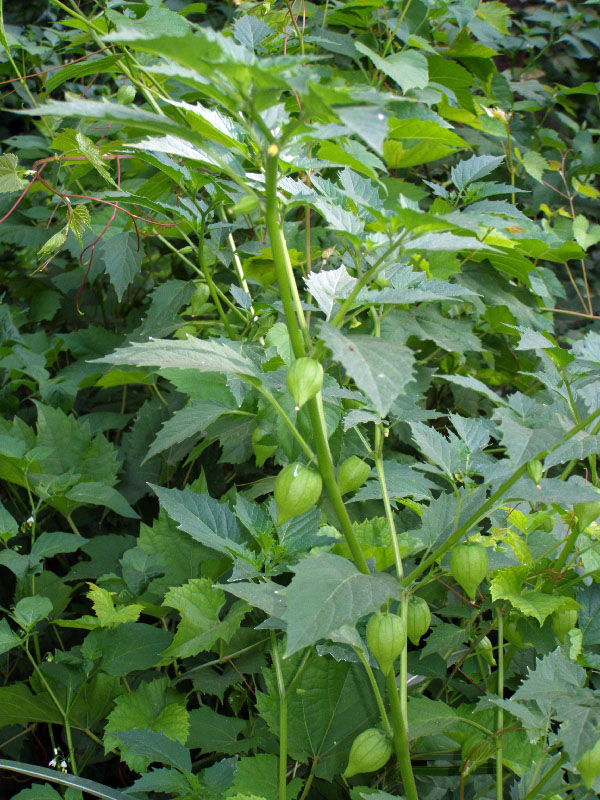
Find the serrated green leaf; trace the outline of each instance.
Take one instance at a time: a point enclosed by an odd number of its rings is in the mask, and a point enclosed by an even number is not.
[[[78,205],[73,208],[70,221],[69,222],[69,228],[73,233],[82,247],[83,245],[82,237],[85,230],[91,226],[91,220],[89,212],[85,205]]]
[[[336,631],[346,625],[353,627],[361,617],[378,609],[383,602],[397,596],[399,586],[390,575],[384,574],[363,575],[346,559],[330,554],[322,554],[317,557],[305,559],[293,568],[295,575],[291,583],[284,591],[287,606],[283,618],[287,622],[288,630],[286,652],[287,656],[322,639],[335,638]]]
[[[219,617],[219,613],[225,602],[225,596],[222,590],[213,587],[212,581],[203,578],[192,580],[182,586],[171,589],[165,596],[163,605],[177,609],[181,616],[173,642],[163,654],[161,663],[169,663],[177,658],[187,658],[213,649],[218,640],[227,643],[238,629],[244,617],[250,610],[246,603],[236,602],[222,621]]]
[[[143,729],[162,734],[184,745],[189,733],[189,716],[185,706],[185,698],[169,685],[167,678],[159,678],[147,683],[141,683],[135,691],[122,695],[116,699],[114,709],[109,715],[105,730],[104,742],[107,752],[119,743],[118,734],[123,731]],[[131,768],[139,772],[143,772],[151,761],[157,760],[142,749],[127,744],[121,748],[121,756]]]
[[[381,71],[387,75],[399,85],[403,93],[415,88],[426,88],[429,78],[427,60],[423,54],[416,50],[403,50],[383,58],[359,41],[355,41],[356,50],[369,58],[377,70]]]
[[[500,570],[490,582],[490,590],[493,601],[506,600],[515,608],[526,616],[534,617],[541,627],[547,617],[555,611],[562,608],[577,608],[577,604],[569,597],[544,594],[538,591],[522,588],[530,568],[526,567],[512,567]]]
[[[363,335],[347,335],[327,323],[322,323],[319,335],[331,350],[334,358],[339,361],[358,387],[369,399],[377,411],[383,416],[387,414],[397,396],[405,391],[413,376],[413,354],[408,348],[393,341],[380,339]]]
[[[0,193],[7,193],[19,191],[27,185],[27,181],[20,177],[18,173],[18,158],[16,154],[12,153],[5,153],[0,156]]]

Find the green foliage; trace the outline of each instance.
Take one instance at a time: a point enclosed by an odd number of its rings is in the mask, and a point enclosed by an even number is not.
[[[7,778],[5,795],[28,800],[124,799],[253,800],[512,798],[581,800],[600,790],[598,751],[600,736],[600,479],[600,336],[597,330],[600,174],[597,61],[600,38],[598,3],[414,0],[335,3],[52,2],[42,13],[37,3],[0,5],[4,118],[0,157],[0,608],[0,714],[1,768],[38,781],[25,787]]]

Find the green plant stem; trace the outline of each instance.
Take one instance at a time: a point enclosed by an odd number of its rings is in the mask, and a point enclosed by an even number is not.
[[[542,778],[534,785],[523,799],[524,800],[539,800],[539,791],[562,766],[567,760],[567,754],[563,753],[560,758]]]
[[[25,643],[23,649],[27,657],[31,663],[35,672],[53,701],[63,720],[69,755],[72,770],[75,775],[78,775],[77,763],[72,740],[72,735],[70,723],[67,712],[59,701],[35,660],[29,651],[27,644]]]
[[[480,521],[510,487],[526,472],[526,464],[522,464],[499,488],[484,504],[439,547],[419,564],[404,580],[404,584],[408,585],[424,572],[431,565],[440,558],[476,524]],[[557,448],[564,442],[570,439],[594,420],[600,416],[600,409],[598,409],[569,430],[567,434],[548,451],[542,451],[535,457],[542,461],[549,452]]]
[[[526,464],[524,464],[508,479],[504,482],[494,494],[473,514],[441,545],[418,565],[404,580],[404,584],[408,585],[426,570],[430,566],[438,560],[452,547],[478,522],[480,521],[502,496],[526,471]]]
[[[240,286],[247,295],[251,296],[249,287],[244,272],[242,263],[238,253],[233,234],[229,231],[227,238],[232,255],[233,261]],[[220,217],[223,222],[227,222],[227,218],[224,210],[222,206],[219,206],[218,212]],[[249,310],[252,318],[255,318],[255,309],[251,303]]]
[[[352,306],[361,289],[365,287],[379,272],[387,258],[392,254],[394,250],[401,246],[407,233],[405,232],[389,247],[370,269],[361,276],[346,299],[342,303],[339,310],[332,319],[331,324],[336,327],[341,327],[346,313]]]
[[[310,772],[306,780],[301,794],[297,800],[306,800],[314,779],[314,769],[318,761],[315,757],[312,763]]]
[[[380,423],[376,425],[375,434],[375,439],[374,460],[382,494],[382,498],[393,548],[396,571],[398,579],[401,583],[404,573],[402,561],[398,543],[396,529],[384,471],[383,456],[383,425]]]
[[[316,456],[300,432],[285,411],[271,393],[263,387],[260,381],[248,376],[239,374],[238,377],[249,384],[265,397],[274,408],[299,444],[303,451],[310,461],[316,461]]]
[[[303,357],[311,347],[311,342],[288,253],[280,222],[277,196],[278,150],[276,145],[271,145],[267,156],[265,177],[266,189],[266,221],[280,294],[282,300],[287,327],[295,357]],[[328,440],[321,393],[307,402],[309,412],[320,474],[339,521],[356,567],[362,572],[366,574],[369,570],[335,479],[335,474]]]
[[[503,800],[503,760],[502,733],[504,726],[503,708],[498,707],[497,714],[496,759],[496,800]],[[501,609],[497,609],[497,627],[498,649],[497,655],[498,663],[497,677],[498,683],[497,687],[498,697],[502,700],[504,691],[504,651],[503,628],[503,617]]]
[[[383,700],[372,669],[367,657],[362,650],[362,649],[355,647],[354,650],[360,659],[366,671],[370,683],[379,709],[382,722],[390,738],[393,737],[393,730],[390,724]]]
[[[304,314],[298,293],[286,243],[280,221],[277,191],[278,167],[278,146],[273,144],[269,148],[270,152],[267,157],[265,173],[266,208],[266,221],[279,288],[293,350],[296,358],[306,355],[311,346],[310,338]]]
[[[272,655],[276,673],[279,697],[279,782],[278,791],[279,800],[286,800],[287,774],[287,695],[275,633],[271,630]]]
[[[568,558],[574,550],[577,540],[580,534],[579,526],[573,516],[572,525],[573,523],[573,528],[568,535],[562,550],[555,562],[554,569],[558,572],[560,572],[564,566]]]
[[[394,672],[392,671],[386,677],[386,683],[388,691],[393,728],[393,743],[403,783],[406,800],[418,800],[418,795],[411,764],[406,720],[403,715]]]

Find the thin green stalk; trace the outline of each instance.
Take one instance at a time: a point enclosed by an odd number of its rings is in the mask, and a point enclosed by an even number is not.
[[[306,800],[314,779],[314,769],[318,762],[318,758],[314,758],[312,763],[310,772],[306,780],[301,794],[298,800]]]
[[[335,511],[356,567],[363,573],[368,574],[369,569],[335,479],[335,474],[326,429],[321,392],[315,397],[307,402],[317,455],[319,470],[327,492]]]
[[[70,723],[67,712],[59,701],[48,682],[30,653],[26,642],[23,648],[25,653],[32,665],[35,672],[53,701],[63,720],[64,725],[72,771],[76,775],[78,775],[77,763],[72,740],[72,736]]]
[[[440,558],[469,531],[471,527],[478,523],[504,494],[526,471],[526,463],[514,472],[484,504],[439,547],[419,564],[404,580],[404,584],[408,585],[424,572],[431,565]],[[562,440],[556,443],[549,453],[571,438],[600,416],[600,409],[598,409],[569,430]],[[543,460],[547,454],[547,451],[542,451],[536,455],[539,460]]]
[[[331,324],[336,327],[341,327],[346,313],[351,307],[359,293],[379,271],[387,258],[392,254],[394,250],[401,246],[407,233],[406,231],[391,245],[369,270],[362,275],[357,282],[348,296],[341,305],[340,308],[333,318]]]
[[[406,800],[418,800],[418,794],[411,765],[408,736],[405,718],[403,716],[394,673],[392,670],[386,677],[387,686],[393,727],[393,743],[403,783]]]
[[[503,760],[502,733],[504,726],[503,708],[497,707],[497,726],[496,747],[496,800],[503,800]],[[497,669],[498,681],[497,690],[499,698],[502,699],[504,691],[504,651],[503,628],[503,616],[500,607],[497,611],[497,627],[498,649],[497,657],[498,661],[498,671]]]
[[[372,669],[370,664],[362,649],[356,647],[353,648],[360,659],[365,669],[375,697],[383,724],[390,738],[393,737],[393,730],[390,724],[383,700]]]
[[[238,253],[234,238],[231,232],[227,236],[228,243],[231,250],[234,264],[240,285],[243,291],[250,296],[250,290],[244,272],[242,263]],[[222,206],[219,207],[218,213],[222,221],[226,222],[227,220],[225,212]],[[249,310],[252,318],[255,318],[255,311],[253,306],[251,303]]]
[[[279,150],[273,143],[268,149],[265,180],[266,190],[266,221],[280,294],[282,300],[287,327],[295,357],[303,357],[311,347],[311,342],[288,253],[280,222],[277,193],[278,157]],[[368,567],[337,485],[328,439],[323,409],[321,393],[307,402],[315,445],[319,470],[324,484],[339,521],[356,566],[363,573],[369,573]]]
[[[404,573],[401,556],[397,539],[397,534],[386,481],[383,462],[383,427],[380,422],[376,427],[375,434],[375,440],[374,459],[381,490],[385,512],[393,548],[396,571],[398,579],[401,583]]]
[[[554,567],[555,571],[560,572],[564,566],[568,558],[574,550],[580,531],[578,524],[573,517],[572,524],[573,524],[573,528],[567,537],[566,541],[561,552],[555,562]]]
[[[266,398],[280,416],[285,425],[286,425],[310,461],[316,461],[316,456],[315,454],[285,411],[269,391],[265,389],[259,381],[249,376],[239,374],[238,377],[248,383]]]
[[[479,522],[501,497],[526,471],[526,464],[524,464],[508,479],[504,482],[494,494],[462,525],[441,545],[426,558],[421,561],[405,579],[403,584],[408,585],[412,582],[430,566],[438,560],[466,534],[473,526]]]
[[[279,800],[286,800],[287,774],[287,695],[275,633],[271,630],[272,655],[276,673],[279,697],[279,781],[278,792]]]

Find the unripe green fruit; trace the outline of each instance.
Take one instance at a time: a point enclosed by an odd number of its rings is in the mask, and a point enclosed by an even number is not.
[[[274,490],[274,496],[278,511],[278,524],[282,524],[292,518],[308,511],[319,499],[322,489],[322,480],[319,473],[299,463],[295,462],[288,465],[279,473],[275,481]]]
[[[573,509],[577,518],[579,531],[583,531],[600,516],[600,502],[586,502],[574,504]]]
[[[323,381],[323,369],[320,363],[314,359],[307,357],[302,357],[295,360],[291,365],[288,370],[286,378],[286,385],[294,400],[297,409],[301,408],[306,402],[314,397],[321,389]]]
[[[122,105],[127,105],[132,103],[135,98],[136,94],[135,87],[129,84],[124,84],[119,87],[117,93],[117,102]]]
[[[551,616],[552,629],[561,643],[564,642],[569,631],[577,625],[578,618],[578,614],[577,610],[571,609],[561,609],[554,612]]]
[[[552,517],[548,517],[543,520],[539,527],[543,531],[549,533],[553,531],[554,525],[554,521]]]
[[[336,481],[340,492],[342,495],[357,489],[365,482],[369,475],[371,470],[370,466],[364,461],[357,456],[353,455],[346,459],[339,468]]]
[[[393,752],[392,744],[382,731],[376,728],[371,728],[364,731],[356,737],[351,747],[347,768],[343,774],[346,779],[360,773],[373,772],[379,770],[387,763]]]
[[[530,477],[534,484],[539,485],[542,477],[543,469],[542,463],[537,459],[531,459],[527,464],[527,471]]]
[[[589,790],[600,773],[600,739],[594,746],[594,747],[584,753],[577,763],[577,765],[585,786]]]
[[[417,646],[421,638],[429,629],[431,622],[431,613],[427,603],[423,598],[415,597],[410,598],[407,609],[407,635],[413,645]]]
[[[383,673],[387,674],[391,672],[395,661],[403,650],[406,644],[406,631],[402,619],[396,614],[384,613],[386,614],[373,614],[367,623],[366,632],[367,645],[378,663]]]
[[[457,582],[465,591],[470,599],[474,601],[477,588],[487,574],[488,568],[488,557],[486,548],[482,545],[477,543],[464,543],[455,546],[452,550],[450,556],[450,571]]]
[[[207,301],[210,295],[210,290],[207,284],[199,281],[195,283],[195,292],[190,301],[191,310],[193,315],[197,315]]]
[[[492,643],[488,637],[484,636],[476,645],[475,650],[490,666],[496,666],[496,661],[494,657],[493,647]]]

